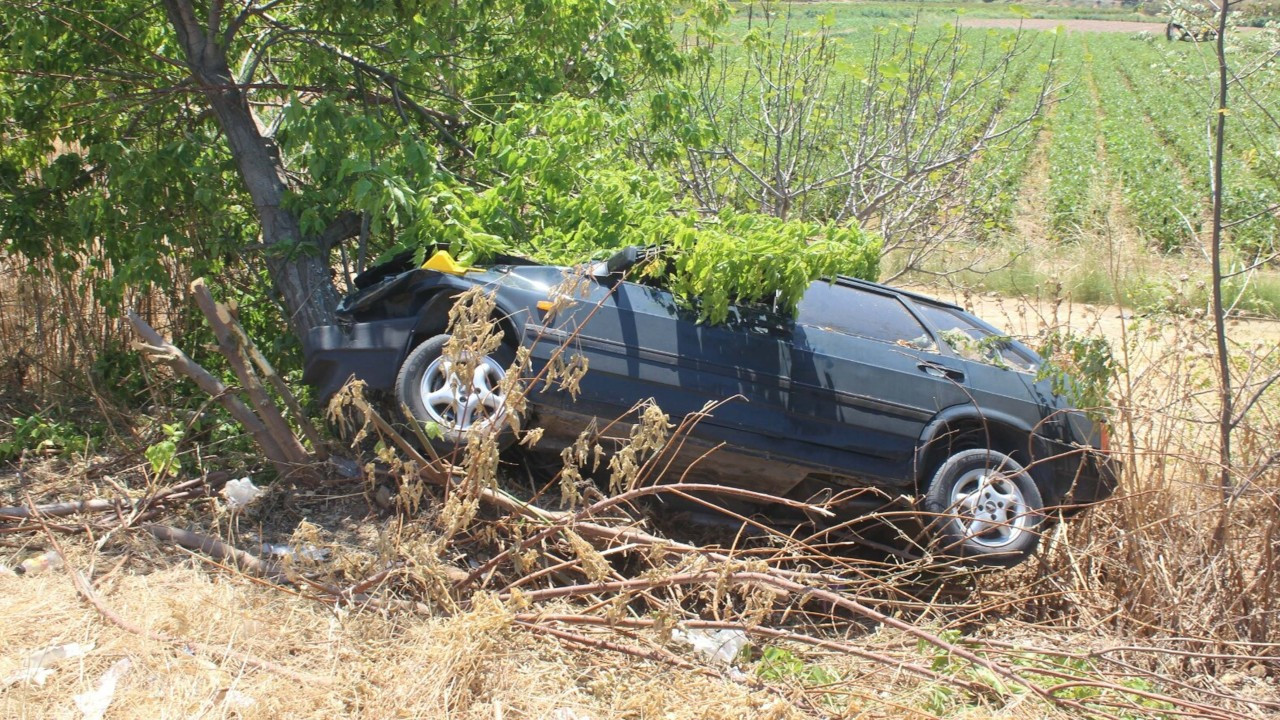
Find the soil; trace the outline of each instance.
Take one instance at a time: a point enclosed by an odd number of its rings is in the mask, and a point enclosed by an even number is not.
[[[1053,298],[1011,298],[992,293],[966,295],[934,287],[918,287],[913,289],[928,295],[960,304],[985,320],[1018,337],[1033,337],[1046,327],[1066,326],[1077,332],[1102,335],[1114,344],[1122,342],[1137,320],[1154,320],[1132,309],[1113,305],[1100,305],[1059,301]],[[1228,319],[1227,334],[1236,345],[1260,345],[1271,347],[1280,346],[1280,319],[1242,317]],[[1166,325],[1202,326],[1205,332],[1212,330],[1212,322],[1206,317],[1171,317],[1160,317],[1159,322]]]
[[[1051,30],[1061,26],[1071,31],[1094,32],[1133,33],[1144,31],[1163,34],[1165,23],[1083,19],[1053,19],[1031,18],[1027,19],[1009,18],[965,18],[958,21],[961,26],[977,28],[1003,28],[1035,30]]]
[[[1164,35],[1165,25],[1163,21],[1144,22],[1088,19],[1012,18],[963,18],[957,23],[963,27],[978,28],[1000,28],[1034,30],[1052,30],[1061,26],[1068,31],[1126,33],[1148,32],[1159,35]],[[1232,32],[1256,32],[1261,28],[1247,27],[1234,28]]]

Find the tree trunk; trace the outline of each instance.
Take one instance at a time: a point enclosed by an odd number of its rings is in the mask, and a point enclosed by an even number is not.
[[[1218,66],[1217,102],[1213,136],[1212,193],[1211,277],[1212,306],[1219,378],[1219,485],[1224,502],[1230,499],[1232,488],[1232,463],[1231,436],[1233,421],[1233,401],[1231,370],[1227,341],[1225,321],[1226,309],[1223,297],[1222,245],[1223,241],[1223,169],[1226,122],[1228,106],[1229,70],[1225,53],[1225,40],[1231,3],[1226,0],[1220,0],[1217,31],[1214,48]]]
[[[273,143],[264,136],[230,70],[221,37],[220,2],[212,2],[208,26],[202,24],[190,0],[164,0],[164,6],[194,80],[199,84],[215,115],[259,217],[263,244],[266,248],[266,263],[274,286],[283,300],[291,329],[301,338],[313,327],[332,323],[339,299],[327,262],[327,248],[320,247],[318,252],[308,252],[297,246],[302,239],[297,215],[281,206],[287,191],[287,181],[279,154]]]

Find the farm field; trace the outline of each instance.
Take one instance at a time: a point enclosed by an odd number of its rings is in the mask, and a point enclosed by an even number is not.
[[[1206,49],[1191,43],[1168,43],[1159,34],[1133,33],[1124,27],[1122,32],[1055,31],[1058,53],[1058,88],[1042,122],[1022,140],[1030,145],[1021,174],[1015,170],[1017,202],[995,221],[1011,231],[1000,239],[1005,253],[985,267],[998,269],[986,283],[996,289],[1022,293],[1049,279],[1078,300],[1122,303],[1137,308],[1194,310],[1205,306],[1203,285],[1187,284],[1187,277],[1207,277],[1206,246],[1211,212],[1208,120],[1212,116],[1211,65]],[[1232,113],[1236,141],[1228,143],[1224,174],[1226,218],[1257,218],[1227,231],[1236,268],[1246,266],[1273,249],[1280,227],[1275,209],[1280,201],[1273,159],[1255,150],[1255,143],[1274,146],[1277,131],[1256,110]],[[1273,270],[1263,270],[1235,289],[1240,310],[1274,316],[1280,296],[1280,282]]]
[[[1138,308],[1194,310],[1205,305],[1204,288],[1184,278],[1207,277],[1206,248],[1211,207],[1208,122],[1212,115],[1214,62],[1208,45],[1165,41],[1163,23],[1131,14],[1071,13],[1071,8],[1034,6],[1035,17],[1021,17],[984,5],[815,3],[793,6],[788,20],[796,30],[828,33],[842,43],[844,57],[853,65],[867,61],[867,40],[918,16],[917,42],[924,44],[958,26],[971,51],[964,59],[978,70],[994,44],[1016,40],[1026,47],[989,91],[1009,95],[1000,111],[1013,118],[1030,108],[1046,81],[1051,86],[1041,118],[988,151],[1000,165],[990,172],[980,157],[971,172],[972,195],[986,207],[983,227],[913,278],[921,282],[940,275],[945,283],[1016,294],[1034,291],[1047,282],[1077,300],[1116,303]],[[1224,177],[1226,219],[1252,218],[1227,231],[1233,266],[1246,267],[1271,250],[1280,234],[1280,157],[1259,148],[1276,148],[1280,133],[1264,112],[1242,102],[1231,114]],[[1280,275],[1270,268],[1242,276],[1233,288],[1238,311],[1270,316],[1280,313]],[[740,31],[759,18],[744,12],[736,19]],[[886,275],[893,277],[898,268],[891,253],[886,259]],[[1243,28],[1235,37],[1252,36],[1253,28]]]

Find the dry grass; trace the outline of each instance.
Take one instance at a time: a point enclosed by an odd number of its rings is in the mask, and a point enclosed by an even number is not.
[[[1220,540],[1209,533],[1218,490],[1204,482],[1215,473],[1196,458],[1212,456],[1211,432],[1190,421],[1205,414],[1203,338],[1187,321],[1119,325],[1130,371],[1123,379],[1118,436],[1130,438],[1123,495],[1071,525],[1058,526],[1038,558],[1014,572],[953,580],[927,607],[900,601],[928,591],[913,572],[852,563],[821,580],[909,622],[900,628],[796,595],[715,579],[661,587],[661,579],[708,569],[721,578],[748,570],[791,576],[785,553],[709,563],[671,543],[666,554],[643,551],[644,564],[610,562],[592,571],[600,551],[588,523],[533,544],[524,570],[499,563],[492,579],[462,592],[441,591],[440,575],[449,566],[470,569],[530,536],[538,522],[478,507],[457,518],[467,490],[455,487],[453,505],[430,502],[417,516],[369,515],[348,487],[293,492],[309,495],[305,539],[332,549],[332,561],[306,570],[311,581],[281,589],[157,545],[147,537],[121,531],[97,548],[86,539],[68,545],[69,564],[96,578],[101,601],[134,624],[187,642],[173,644],[131,634],[106,621],[77,594],[66,571],[0,580],[0,613],[14,621],[3,658],[10,665],[42,647],[65,642],[96,643],[89,656],[61,667],[44,687],[19,684],[0,691],[0,713],[20,718],[69,714],[72,694],[86,691],[120,657],[134,662],[112,707],[111,717],[307,717],[312,716],[508,718],[633,717],[1071,717],[1108,711],[1056,706],[1029,690],[1073,683],[1121,684],[1160,700],[1108,690],[1119,717],[1170,717],[1169,699],[1182,698],[1197,716],[1264,717],[1280,708],[1272,625],[1275,618],[1275,473],[1263,473],[1232,508],[1238,520]],[[671,622],[696,628],[698,618],[726,621],[751,631],[755,650],[736,676],[668,636]],[[256,532],[286,532],[296,520],[263,517],[231,519],[207,501],[181,511],[182,521],[252,546]],[[1006,320],[1050,327],[1099,315],[1053,304],[1015,309]],[[1030,685],[1020,690],[954,653],[964,650],[1004,668],[1021,668]],[[28,480],[27,489],[68,495],[64,468],[51,464]],[[302,683],[243,663],[244,653],[332,683]],[[771,675],[761,650],[783,647],[796,665]],[[603,581],[641,582],[638,592],[613,592],[581,583],[593,574]],[[367,594],[333,593],[324,587],[355,586],[389,568]],[[30,535],[2,561],[10,565],[42,541]],[[529,571],[552,564],[561,571],[529,586]],[[184,650],[197,644],[227,649],[224,654]],[[612,649],[588,648],[581,640],[612,643]],[[1271,433],[1275,426],[1262,423],[1248,433]],[[643,483],[623,482],[619,489],[643,490]],[[939,671],[932,680],[910,668]],[[616,537],[613,548],[638,539]],[[342,535],[353,524],[365,532]]]
[[[63,573],[1,581],[0,612],[7,620],[3,675],[13,663],[37,649],[68,642],[95,643],[87,657],[62,663],[43,687],[24,683],[0,691],[0,715],[9,718],[78,717],[71,696],[91,689],[100,675],[120,657],[132,660],[132,669],[122,680],[109,718],[437,717],[441,718],[662,717],[760,717],[777,699],[730,682],[700,677],[675,677],[664,666],[632,662],[607,654],[568,651],[555,642],[513,629],[509,612],[493,604],[452,616],[420,617],[333,608],[215,573],[193,561],[170,557],[173,564],[147,573],[119,572],[98,590],[118,613],[147,628],[273,660],[294,669],[332,679],[332,686],[308,685],[220,656],[193,654],[119,630],[84,605]]]
[[[990,587],[1025,600],[1016,604],[1023,618],[1038,623],[1109,634],[1186,653],[1146,659],[1147,665],[1186,675],[1232,675],[1245,669],[1275,679],[1276,660],[1248,661],[1240,658],[1280,655],[1280,488],[1277,441],[1280,436],[1280,388],[1270,386],[1234,432],[1233,487],[1226,502],[1218,485],[1217,380],[1211,322],[1207,316],[1207,253],[1194,246],[1179,256],[1153,253],[1105,178],[1093,189],[1096,223],[1080,229],[1076,242],[1052,242],[1035,225],[1041,211],[1034,177],[1019,207],[1020,234],[1004,244],[1011,261],[990,276],[955,276],[955,299],[1015,334],[1034,339],[1060,326],[1109,339],[1120,365],[1110,393],[1113,444],[1126,464],[1119,496],[1076,523],[1061,528],[1037,563],[991,581]],[[1227,322],[1238,410],[1280,369],[1280,322],[1239,318]],[[1239,310],[1275,316],[1275,270],[1252,273]],[[969,266],[961,256],[955,267]]]
[[[95,386],[95,374],[88,372],[106,354],[125,352],[133,337],[126,321],[107,312],[94,295],[107,291],[103,280],[86,273],[71,276],[54,270],[51,259],[30,261],[15,255],[0,256],[0,395],[12,397],[28,396],[51,403],[75,397],[81,403],[97,394],[109,394],[112,388]],[[124,293],[123,307],[134,307],[168,333],[181,325],[186,300],[165,292],[129,290]],[[77,263],[107,262],[100,258],[79,256]],[[170,281],[181,287],[184,279],[176,268]]]
[[[614,639],[665,648],[712,672],[703,674],[613,652],[573,649],[514,624],[514,609],[479,597],[470,611],[436,615],[332,607],[213,570],[207,564],[154,547],[133,547],[137,559],[99,582],[98,595],[116,612],[146,629],[225,649],[227,654],[197,653],[130,634],[105,621],[79,598],[65,572],[0,580],[0,612],[8,619],[2,675],[33,651],[65,642],[94,643],[89,656],[60,664],[45,685],[18,684],[0,691],[0,715],[16,718],[75,716],[72,695],[90,690],[109,666],[126,657],[133,667],[120,684],[109,718],[424,717],[461,718],[790,718],[832,713],[844,717],[968,717],[1035,718],[1070,716],[1024,696],[966,696],[940,683],[913,681],[905,673],[840,653],[793,649],[809,668],[819,666],[841,680],[824,689],[800,674],[775,679],[763,687],[753,675],[748,682],[732,679],[685,647],[649,630],[613,632]],[[890,655],[948,664],[944,654],[918,648],[915,639],[898,631],[885,630],[861,636],[858,646]],[[1012,625],[991,630],[1025,648],[1055,647],[1070,651],[1073,640]],[[247,666],[233,654],[245,653],[330,680],[331,684],[305,683]],[[84,567],[92,554],[82,547],[70,553],[72,564]],[[109,572],[115,558],[97,555],[100,575]],[[570,606],[548,606],[544,612],[573,612]]]
[[[1039,563],[999,580],[1010,591],[1042,596],[1032,603],[1034,620],[1104,628],[1126,637],[1156,639],[1206,654],[1274,655],[1280,646],[1272,644],[1280,622],[1280,468],[1274,464],[1275,438],[1280,437],[1280,395],[1272,387],[1239,425],[1235,437],[1235,487],[1227,503],[1217,482],[1217,400],[1212,339],[1205,320],[1174,313],[1138,317],[1116,306],[1080,307],[1053,298],[1029,302],[970,296],[967,304],[1016,333],[1032,337],[1062,325],[1109,338],[1122,365],[1113,385],[1112,437],[1125,464],[1121,495],[1076,523],[1064,527]],[[1237,399],[1237,408],[1279,365],[1280,324],[1266,321],[1235,321],[1230,326],[1237,383],[1251,383]],[[1180,669],[1216,672],[1231,664],[1185,657],[1174,662]]]

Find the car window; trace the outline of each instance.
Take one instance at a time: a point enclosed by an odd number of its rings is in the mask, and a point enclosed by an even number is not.
[[[1036,361],[1008,341],[1001,341],[1002,336],[978,324],[961,312],[953,309],[917,301],[916,307],[929,323],[938,330],[942,338],[960,355],[984,362],[1000,365],[1005,364],[1024,371],[1033,371],[1036,367]]]
[[[811,285],[800,303],[797,319],[801,324],[897,344],[904,344],[923,349],[932,346],[932,341],[924,327],[896,297],[819,281]]]

